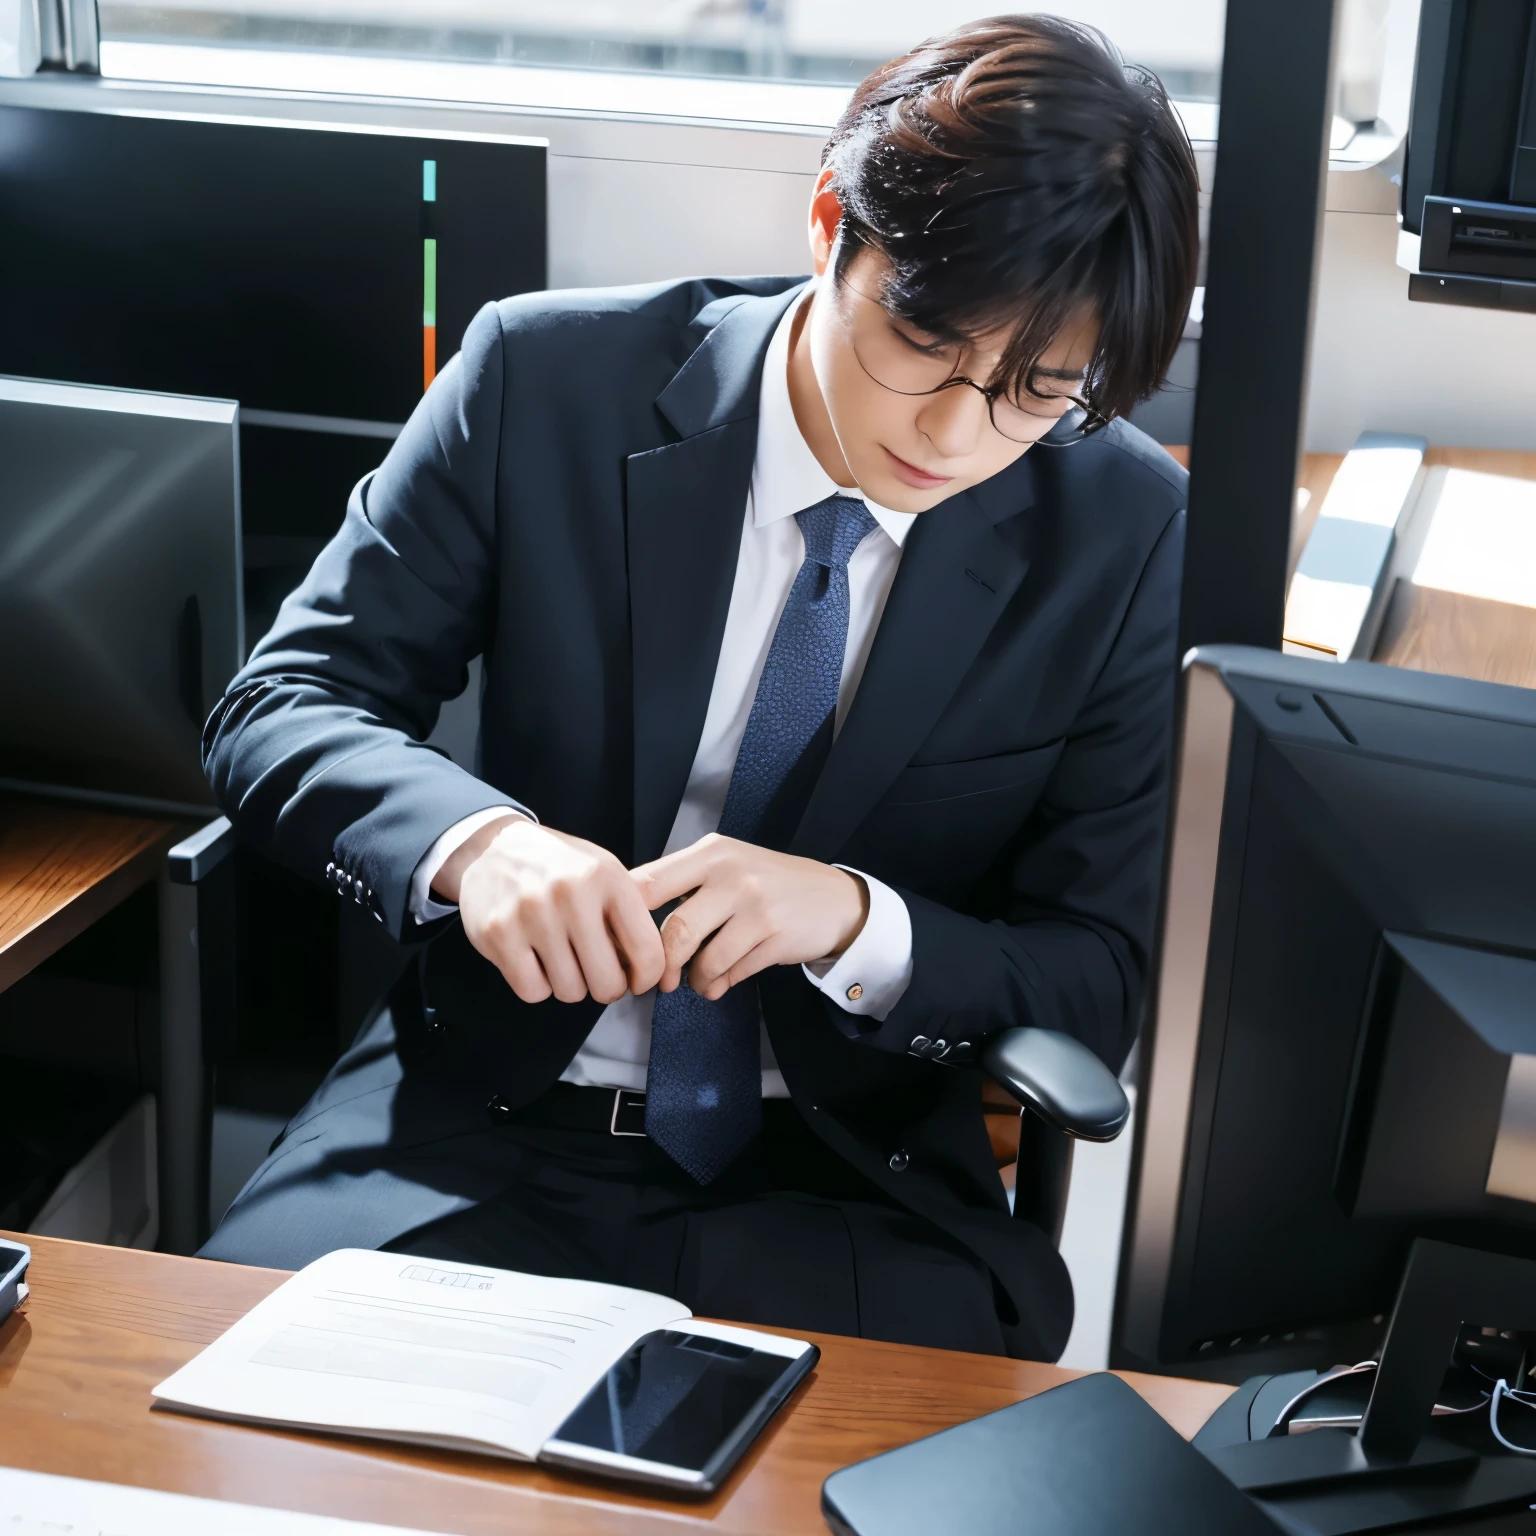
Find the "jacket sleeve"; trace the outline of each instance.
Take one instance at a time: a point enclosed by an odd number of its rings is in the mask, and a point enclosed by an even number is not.
[[[204,764],[217,800],[243,838],[303,875],[328,883],[369,909],[397,938],[429,936],[406,913],[413,868],[442,832],[473,812],[514,801],[425,744],[443,702],[463,692],[469,661],[485,649],[492,619],[504,362],[500,314],[487,305],[466,332],[463,349],[434,382],[381,465],[353,490],[343,524],[232,683],[204,729]]]
[[[1073,726],[1039,803],[1002,863],[1001,896],[988,898],[997,915],[989,920],[954,910],[904,889],[913,931],[913,981],[879,1028],[867,1029],[871,1021],[833,1013],[841,1031],[882,1049],[928,1055],[943,1040],[953,1062],[972,1060],[983,1037],[1018,1024],[1061,1030],[1082,1040],[1116,1070],[1124,1060],[1139,1024],[1160,884],[1171,752],[1184,514],[1171,518],[1144,566],[1106,661]]]

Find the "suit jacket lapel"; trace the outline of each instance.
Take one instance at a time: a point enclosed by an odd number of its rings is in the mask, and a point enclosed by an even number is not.
[[[851,833],[910,760],[945,708],[1025,574],[1027,558],[998,535],[993,523],[1028,506],[1032,476],[1025,471],[968,491],[920,516],[909,535],[860,686],[791,845],[791,852],[826,861],[834,859]]]
[[[728,613],[756,447],[759,388],[763,355],[780,316],[800,291],[798,287],[768,298],[734,298],[719,301],[720,318],[706,310],[697,323],[714,323],[705,338],[657,400],[658,409],[681,435],[679,441],[627,458],[627,532],[634,701],[634,862],[644,862],[661,855],[676,815],[702,731]]]

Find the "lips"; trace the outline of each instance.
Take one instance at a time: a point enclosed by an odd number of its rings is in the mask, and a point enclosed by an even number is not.
[[[933,489],[949,483],[953,477],[932,474],[906,461],[893,453],[885,449],[893,471],[903,482],[916,489]]]

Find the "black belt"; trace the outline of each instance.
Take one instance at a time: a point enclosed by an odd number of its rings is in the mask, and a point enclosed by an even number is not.
[[[546,1094],[517,1110],[497,1095],[488,1105],[493,1122],[604,1133],[614,1136],[645,1138],[645,1093],[626,1090],[579,1086],[558,1081]],[[763,1101],[764,1124],[769,1129],[803,1123],[790,1100],[772,1099]]]
[[[539,1098],[520,1108],[514,1108],[500,1095],[493,1096],[487,1107],[492,1123],[525,1125],[555,1129],[602,1132],[616,1136],[645,1137],[644,1121],[645,1095],[641,1092],[580,1086],[559,1082]]]

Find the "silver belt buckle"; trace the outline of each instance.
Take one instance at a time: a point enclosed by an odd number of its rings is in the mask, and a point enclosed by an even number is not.
[[[647,1134],[643,1127],[646,1098],[645,1094],[616,1088],[610,1122],[610,1134],[617,1137],[633,1137],[646,1138]],[[638,1124],[639,1129],[627,1128]]]

